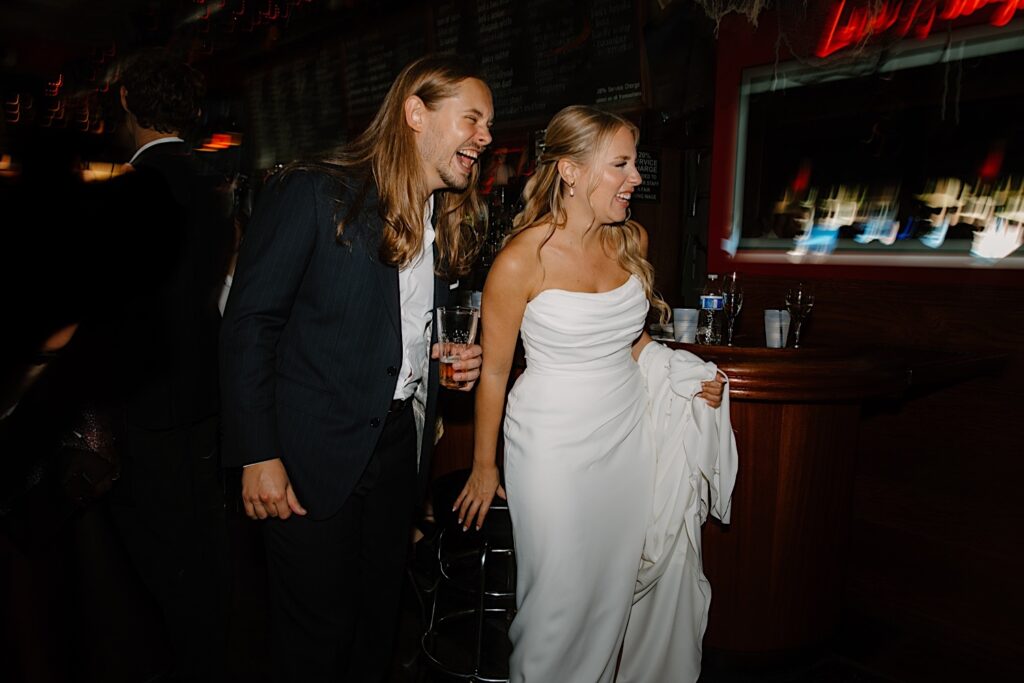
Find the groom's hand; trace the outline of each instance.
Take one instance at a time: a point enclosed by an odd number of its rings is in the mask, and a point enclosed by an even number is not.
[[[454,363],[453,367],[456,372],[453,378],[455,382],[465,382],[457,390],[466,392],[471,391],[479,377],[482,363],[482,349],[480,345],[470,344],[459,352],[459,360]],[[431,358],[436,359],[440,357],[440,345],[436,343],[431,348]]]
[[[247,466],[242,471],[242,496],[247,516],[253,519],[264,519],[271,517],[286,519],[292,514],[305,515],[306,511],[299,502],[291,485],[283,463],[280,459],[272,459]]]

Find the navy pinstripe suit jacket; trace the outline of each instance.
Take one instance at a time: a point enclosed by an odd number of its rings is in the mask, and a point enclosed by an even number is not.
[[[358,220],[348,222],[342,243],[335,239],[337,218],[346,212],[356,190],[342,187],[334,178],[316,171],[296,171],[268,186],[244,238],[221,329],[220,364],[225,467],[239,466],[278,457],[282,458],[297,496],[312,518],[326,518],[338,510],[352,492],[376,444],[393,396],[402,359],[398,269],[381,263],[377,254],[382,225],[378,214],[376,188],[370,187],[359,208]],[[438,386],[438,364],[431,360],[428,380],[428,401],[420,465],[421,493],[425,490],[432,450]],[[442,305],[448,297],[448,284],[435,276],[435,305]]]

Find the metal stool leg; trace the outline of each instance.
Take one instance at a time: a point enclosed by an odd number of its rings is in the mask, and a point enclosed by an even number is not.
[[[515,609],[514,600],[515,566],[508,509],[496,504],[482,530],[464,534],[453,515],[438,515],[441,528],[438,536],[437,557],[440,573],[430,608],[429,624],[420,641],[425,663],[444,678],[479,683],[508,683],[502,660],[507,655],[500,640]],[[469,475],[467,471],[447,475],[434,483],[435,510],[446,511]],[[498,578],[504,578],[504,585],[499,585]]]
[[[474,663],[474,675],[480,675],[482,657],[484,623],[486,612],[486,567],[489,550],[489,544],[485,539],[480,553],[479,566],[479,582],[476,639],[476,649]]]

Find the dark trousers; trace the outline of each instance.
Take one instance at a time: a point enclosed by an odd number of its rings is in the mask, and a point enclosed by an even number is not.
[[[129,428],[121,464],[121,475],[108,497],[111,514],[132,561],[162,611],[172,658],[173,681],[223,681],[228,591],[227,540],[224,494],[220,479],[218,419],[210,418],[189,427],[157,432]]]
[[[399,616],[401,590],[408,550],[416,486],[416,432],[411,404],[387,416],[380,439],[354,492],[333,517],[317,520],[294,516],[264,521],[271,600],[272,641],[277,681],[372,683],[385,680],[389,672]]]

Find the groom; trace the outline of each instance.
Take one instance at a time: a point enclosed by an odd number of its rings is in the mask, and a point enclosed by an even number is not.
[[[380,682],[389,671],[414,504],[425,489],[433,443],[438,374],[436,346],[430,344],[432,309],[445,303],[450,285],[472,264],[479,239],[463,216],[474,210],[478,157],[489,143],[493,109],[490,91],[473,69],[452,56],[429,55],[410,64],[400,73],[365,133],[331,156],[290,166],[267,189],[246,233],[222,327],[221,354],[225,466],[243,466],[242,494],[247,515],[264,521],[277,680]],[[474,345],[463,353],[456,375],[468,391],[479,376],[480,348]]]

